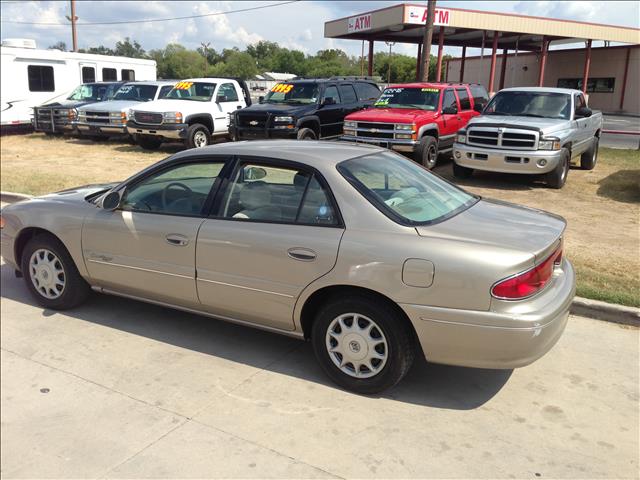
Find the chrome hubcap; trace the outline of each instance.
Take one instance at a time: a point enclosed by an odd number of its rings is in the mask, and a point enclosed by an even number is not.
[[[206,134],[202,131],[197,131],[194,135],[194,142],[195,146],[199,148],[202,147],[206,146],[208,143]]]
[[[29,272],[31,281],[38,292],[44,297],[48,299],[55,299],[60,297],[64,291],[66,283],[66,275],[64,269],[60,260],[54,253],[47,249],[38,249],[32,255],[29,262]]]
[[[426,165],[428,168],[434,167],[437,159],[437,152],[436,147],[432,145],[428,150],[427,154]]]
[[[346,313],[335,318],[329,326],[326,336],[326,347],[332,361],[341,371],[354,378],[370,378],[379,373],[384,367],[388,358],[388,347],[386,338],[377,324],[367,317],[356,313]]]

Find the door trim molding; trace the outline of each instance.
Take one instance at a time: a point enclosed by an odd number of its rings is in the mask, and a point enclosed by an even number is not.
[[[165,275],[193,280],[195,279],[195,277],[167,272],[144,268],[127,265],[119,264],[111,262],[107,262],[93,259],[88,259],[87,262],[93,263],[111,266],[140,271]]]
[[[290,298],[294,298],[293,295],[284,294],[265,290],[254,288],[233,284],[217,281],[210,280],[198,277],[196,280],[205,282],[232,287],[263,293]]]

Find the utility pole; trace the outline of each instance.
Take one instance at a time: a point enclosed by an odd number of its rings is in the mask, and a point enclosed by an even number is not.
[[[205,72],[204,70],[205,75],[207,74],[208,66],[209,66],[208,61],[207,50],[210,45],[210,42],[204,43],[205,42],[201,42],[201,47],[202,45],[204,55],[205,63]]]
[[[72,51],[77,52],[78,48],[77,47],[77,39],[76,22],[78,18],[75,14],[75,0],[70,0],[71,16],[66,16],[66,19],[71,22],[72,30]]]
[[[361,76],[364,76],[364,40],[362,40],[361,53]]]
[[[385,41],[386,44],[389,45],[389,54],[388,67],[387,84],[390,84],[391,65],[392,53],[392,47],[395,43],[396,42],[391,42]]]
[[[424,35],[423,39],[422,58],[420,69],[420,79],[424,82],[428,81],[431,45],[432,43],[433,27],[435,12],[436,0],[428,0],[427,5],[427,15]]]

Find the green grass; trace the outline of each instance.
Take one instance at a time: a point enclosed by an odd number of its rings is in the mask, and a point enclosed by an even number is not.
[[[635,307],[640,307],[640,280],[636,274],[635,280],[623,277],[614,273],[597,269],[597,270],[585,263],[580,261],[575,261],[574,266],[576,270],[577,284],[577,288],[576,295],[591,299],[603,301],[609,303]]]

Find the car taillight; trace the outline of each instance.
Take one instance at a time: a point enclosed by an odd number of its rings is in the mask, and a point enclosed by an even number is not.
[[[500,281],[493,286],[491,292],[492,296],[500,299],[513,300],[523,299],[532,296],[543,288],[548,283],[552,276],[555,267],[560,265],[562,260],[562,245],[542,262],[533,268],[529,270]]]

